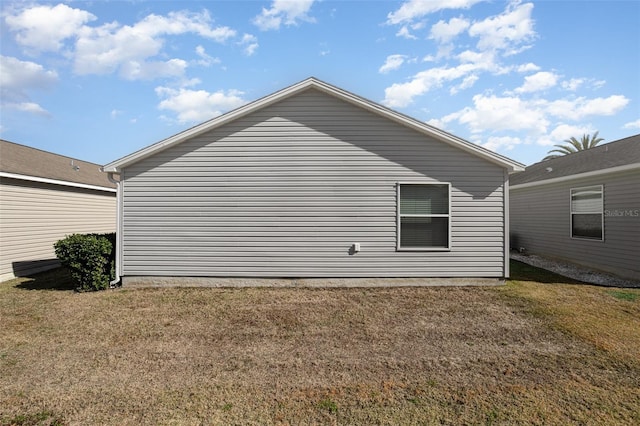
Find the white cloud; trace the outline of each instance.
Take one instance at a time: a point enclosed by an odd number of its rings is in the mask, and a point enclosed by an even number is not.
[[[584,78],[572,78],[568,81],[564,81],[562,84],[562,87],[567,90],[571,91],[575,91],[586,82]]]
[[[585,78],[572,78],[567,81],[562,81],[562,87],[566,90],[574,92],[583,87],[587,87],[591,89],[599,89],[607,83],[602,80],[589,79]]]
[[[430,39],[433,39],[441,43],[447,43],[449,42],[458,35],[467,29],[470,25],[469,21],[463,18],[453,18],[447,22],[441,20],[432,26],[429,36]]]
[[[454,67],[434,67],[416,74],[409,82],[403,83],[396,83],[385,89],[385,98],[382,103],[390,107],[404,107],[408,105],[412,102],[414,97],[422,95],[435,88],[441,87],[445,83],[460,79],[464,81],[459,88],[470,87],[477,79],[477,77],[471,77],[465,81],[466,78],[478,71],[487,69],[493,66],[491,63],[464,63]]]
[[[2,70],[0,73],[0,86],[4,89],[9,89],[13,91],[22,92],[29,89],[46,89],[52,87],[58,80],[57,72],[45,70],[42,65],[28,61],[23,61],[13,57],[0,56],[0,63]]]
[[[80,30],[76,46],[74,70],[78,74],[106,74],[118,71],[125,79],[148,79],[160,77],[173,77],[183,75],[188,63],[180,59],[171,59],[167,61],[153,61],[149,59],[159,55],[164,45],[163,36],[193,33],[218,42],[223,42],[236,35],[235,31],[227,27],[211,27],[210,23],[211,19],[207,11],[201,13],[171,12],[166,16],[150,15],[132,26],[122,26],[116,23],[106,24],[96,28],[84,27]]]
[[[397,10],[388,14],[387,19],[388,17],[387,23],[392,25],[401,24],[413,21],[435,12],[446,9],[467,9],[482,0],[410,0],[406,2]]]
[[[226,26],[215,25],[207,10],[197,13],[186,11],[169,12],[165,15],[150,14],[130,26],[114,22],[93,26],[88,24],[98,18],[86,11],[61,4],[56,6],[43,5],[27,7],[10,13],[5,13],[7,28],[14,33],[17,43],[28,51],[59,51],[64,49],[64,55],[72,60],[74,72],[79,75],[119,73],[123,78],[131,80],[167,77],[182,77],[189,63],[181,58],[171,58],[163,51],[167,36],[177,36],[191,34],[219,43],[223,43],[237,36],[236,31]],[[201,58],[194,63],[206,66],[219,60],[206,54],[201,46],[195,52]],[[257,47],[257,39],[248,39],[246,34],[240,43],[247,54],[252,54]]]
[[[42,107],[38,104],[33,102],[23,102],[19,103],[9,103],[5,105],[9,108],[16,109],[20,111],[38,115],[49,116],[49,112]]]
[[[271,30],[278,30],[283,24],[287,26],[298,25],[300,21],[309,22],[315,22],[314,18],[309,16],[308,14],[315,0],[274,0],[269,9],[263,8],[261,13],[254,18],[253,22],[259,29],[264,31]]]
[[[453,86],[450,90],[450,94],[454,95],[455,94],[462,90],[464,90],[472,87],[479,79],[478,75],[473,74],[472,75],[466,76],[460,84],[456,86]]]
[[[536,37],[531,16],[533,4],[509,3],[503,13],[471,23],[463,17],[453,18],[446,22],[441,20],[432,27],[430,37],[440,43],[437,56],[430,55],[424,60],[437,61],[442,58],[455,58],[461,63],[456,66],[437,67],[425,70],[415,75],[407,82],[393,84],[385,90],[385,98],[383,102],[389,107],[404,107],[410,104],[416,96],[420,96],[434,89],[442,87],[446,83],[450,83],[449,93],[453,94],[472,86],[480,79],[481,74],[488,72],[498,76],[515,71],[528,72],[540,69],[534,64],[530,63],[522,65],[504,65],[501,60],[505,56],[510,56],[529,47],[528,43]],[[394,22],[405,22],[435,10],[446,8],[464,7],[473,4],[466,2],[445,3],[437,1],[431,2],[411,2],[405,3],[392,17]],[[452,55],[456,47],[452,41],[458,35],[465,31],[477,40],[477,50],[464,50],[456,55]],[[546,75],[541,73],[521,90],[532,90],[537,82],[539,88],[544,87],[541,79]],[[457,79],[460,83],[454,84]]]
[[[402,37],[408,39],[416,40],[418,38],[417,37],[410,33],[409,28],[406,26],[402,26],[398,31],[396,34],[396,36]]]
[[[181,59],[171,59],[167,61],[141,61],[131,60],[121,65],[120,70],[120,75],[127,80],[150,80],[161,77],[178,77],[183,76],[187,67],[187,62]]]
[[[186,11],[173,12],[169,12],[167,16],[154,15],[154,14],[149,15],[139,22],[133,27],[135,31],[152,37],[164,35],[177,35],[189,33],[193,33],[205,38],[210,39],[219,43],[223,43],[236,35],[236,31],[225,26],[211,27],[212,20],[207,10],[204,10],[200,13],[194,13]]]
[[[379,68],[379,72],[384,74],[390,72],[388,71],[396,70],[402,66],[406,59],[406,55],[395,54],[387,56],[385,63]]]
[[[620,111],[629,103],[629,99],[622,95],[613,95],[606,98],[598,98],[583,100],[581,97],[581,101],[576,111],[578,112],[578,117],[582,117],[586,116],[595,115],[610,116]]]
[[[192,90],[183,88],[177,89],[166,87],[157,87],[155,90],[157,95],[162,99],[158,106],[159,110],[168,110],[176,114],[178,123],[191,123],[204,121],[212,118],[232,109],[237,108],[247,102],[241,97],[244,93],[236,90],[220,91],[211,93],[204,90]]]
[[[438,51],[422,57],[424,62],[431,62],[430,67],[386,88],[383,103],[390,107],[401,108],[411,104],[415,98],[433,92],[437,98],[455,95],[476,85],[485,74],[496,76],[519,73],[522,77],[522,84],[511,86],[508,79],[501,79],[495,89],[476,94],[467,107],[427,121],[430,125],[460,133],[460,127],[467,129],[470,139],[491,150],[509,150],[518,145],[526,143],[553,145],[573,136],[594,132],[586,118],[616,114],[631,102],[623,95],[596,97],[559,97],[557,93],[575,92],[587,88],[596,89],[605,83],[584,78],[566,78],[553,71],[546,71],[533,62],[519,62],[512,60],[513,56],[531,47],[537,38],[532,3],[516,0],[510,2],[502,12],[488,17],[478,17],[475,21],[462,16],[440,20],[431,27],[428,38],[438,43]],[[389,15],[387,23],[397,25],[401,29],[398,35],[412,37],[411,24],[427,22],[424,16],[452,5],[461,6],[460,2],[447,3],[439,1],[412,1],[403,2],[401,7]],[[381,70],[392,69],[394,65],[390,57]],[[640,128],[640,120],[628,124],[628,128]],[[443,58],[447,59],[446,63],[439,63]],[[462,35],[464,40],[458,42]]]
[[[640,129],[640,119],[624,124],[623,128],[628,129]]]
[[[505,55],[512,55],[530,47],[527,43],[531,42],[535,38],[536,34],[534,30],[534,22],[531,16],[533,8],[533,3],[518,4],[518,1],[510,4],[504,12],[498,15],[473,24],[469,29],[469,35],[473,37],[479,37],[477,48],[481,50],[500,50],[505,52]]]
[[[508,151],[523,143],[521,139],[517,137],[505,136],[493,136],[489,137],[487,141],[483,143],[478,143],[483,147],[495,152],[499,150],[506,150]]]
[[[0,98],[2,106],[9,108],[31,113],[42,114],[48,114],[45,109],[36,103],[32,102],[28,93],[34,90],[42,90],[51,88],[59,80],[56,71],[46,70],[39,64],[28,61],[22,61],[16,58],[4,56],[0,55]]]
[[[59,51],[63,46],[63,41],[68,38],[74,37],[85,24],[96,19],[93,14],[79,9],[75,9],[63,4],[59,4],[55,6],[41,5],[22,10],[19,14],[5,16],[5,20],[9,29],[16,33],[16,39],[17,43],[31,50],[39,52],[44,51]]]
[[[611,115],[619,111],[628,103],[628,99],[619,95],[603,98],[588,99],[582,98],[550,101],[542,99],[524,99],[514,96],[476,95],[473,99],[473,106],[467,107],[438,119],[431,119],[428,123],[443,128],[454,122],[468,127],[474,138],[480,139],[484,133],[493,134],[484,145],[491,149],[509,149],[506,143],[507,139],[490,139],[494,136],[500,138],[508,135],[500,135],[499,132],[521,132],[527,136],[527,140],[533,140],[540,145],[551,145],[560,143],[570,137],[594,132],[591,125],[567,123],[568,119],[577,123],[589,116]]]
[[[556,85],[559,77],[555,74],[551,72],[542,71],[535,74],[525,77],[524,82],[522,86],[515,89],[515,93],[527,93],[540,91],[548,89]]]
[[[245,33],[241,40],[238,44],[243,46],[243,50],[244,54],[248,56],[252,56],[255,52],[259,46],[257,37],[250,34]]]
[[[562,99],[549,102],[546,109],[550,114],[561,119],[574,120],[580,120],[588,116],[610,116],[620,111],[629,103],[629,99],[622,95],[613,95],[606,98],[598,98],[588,99],[585,97],[581,97],[573,99]]]
[[[589,125],[571,125],[563,123],[559,123],[549,134],[548,137],[542,137],[537,140],[538,144],[543,145],[549,145],[560,144],[574,136],[579,139],[583,135],[592,133],[596,131]]]
[[[205,67],[209,67],[213,64],[217,64],[221,63],[221,59],[213,57],[206,53],[205,47],[198,45],[195,50],[196,54],[200,59],[196,61],[197,64]]]
[[[473,133],[488,131],[519,131],[532,132],[540,134],[545,133],[550,123],[546,115],[544,106],[533,102],[528,102],[516,97],[510,96],[504,97],[477,95],[473,97],[473,108],[469,107],[448,116],[447,121],[455,119],[462,124],[468,125]]]
[[[517,72],[522,73],[531,72],[540,70],[540,67],[537,65],[532,63],[528,63],[526,64],[522,64],[517,66],[515,69]]]

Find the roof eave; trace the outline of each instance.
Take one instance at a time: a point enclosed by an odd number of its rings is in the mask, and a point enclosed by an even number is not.
[[[623,172],[635,170],[640,170],[640,163],[632,163],[634,164],[629,164],[602,169],[579,173],[557,177],[532,181],[513,185],[509,188],[515,190],[544,185],[559,183],[567,181],[592,177],[613,173]]]
[[[116,188],[107,187],[95,185],[76,182],[67,181],[58,179],[47,178],[36,176],[25,175],[0,171],[0,177],[21,180],[55,185],[73,187],[77,188],[94,190],[99,191],[111,192],[116,193]]]

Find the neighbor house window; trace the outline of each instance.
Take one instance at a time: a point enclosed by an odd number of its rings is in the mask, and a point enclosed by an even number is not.
[[[397,211],[398,230],[397,245],[397,250],[438,250],[449,249],[450,243],[450,185],[446,183],[430,184],[399,183],[397,187],[398,206]]]
[[[571,189],[571,237],[588,239],[603,240],[603,187],[601,186],[591,186]]]

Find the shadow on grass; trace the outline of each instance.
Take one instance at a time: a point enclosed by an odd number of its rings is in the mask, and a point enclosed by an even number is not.
[[[58,268],[51,270],[29,276],[16,279],[19,282],[14,286],[17,288],[27,290],[55,290],[64,291],[75,290],[71,278],[67,270],[63,268]]]
[[[510,260],[510,279],[520,281],[533,281],[543,283],[576,284],[586,284],[586,283],[539,268],[514,260]]]

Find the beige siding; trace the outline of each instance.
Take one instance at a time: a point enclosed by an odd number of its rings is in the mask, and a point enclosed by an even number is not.
[[[640,279],[640,172],[636,170],[573,180],[552,184],[512,189],[510,193],[512,246],[525,248],[528,252],[566,260],[614,273],[624,277]],[[570,238],[570,189],[592,185],[603,185],[604,195],[604,241]]]
[[[432,276],[501,277],[504,273],[504,229],[503,168],[327,95],[311,90],[287,99],[140,161],[124,169],[123,228],[123,276],[235,276],[290,277],[352,277],[385,276],[389,277]],[[426,252],[396,251],[396,186],[397,182],[450,182],[452,186],[452,245],[450,251]],[[361,243],[361,253],[349,254],[349,247],[354,243]]]
[[[69,234],[78,233],[102,233],[115,231],[116,213],[116,204],[115,193],[90,190],[5,178],[0,181],[0,281],[37,272],[57,266],[53,246],[55,242]]]

